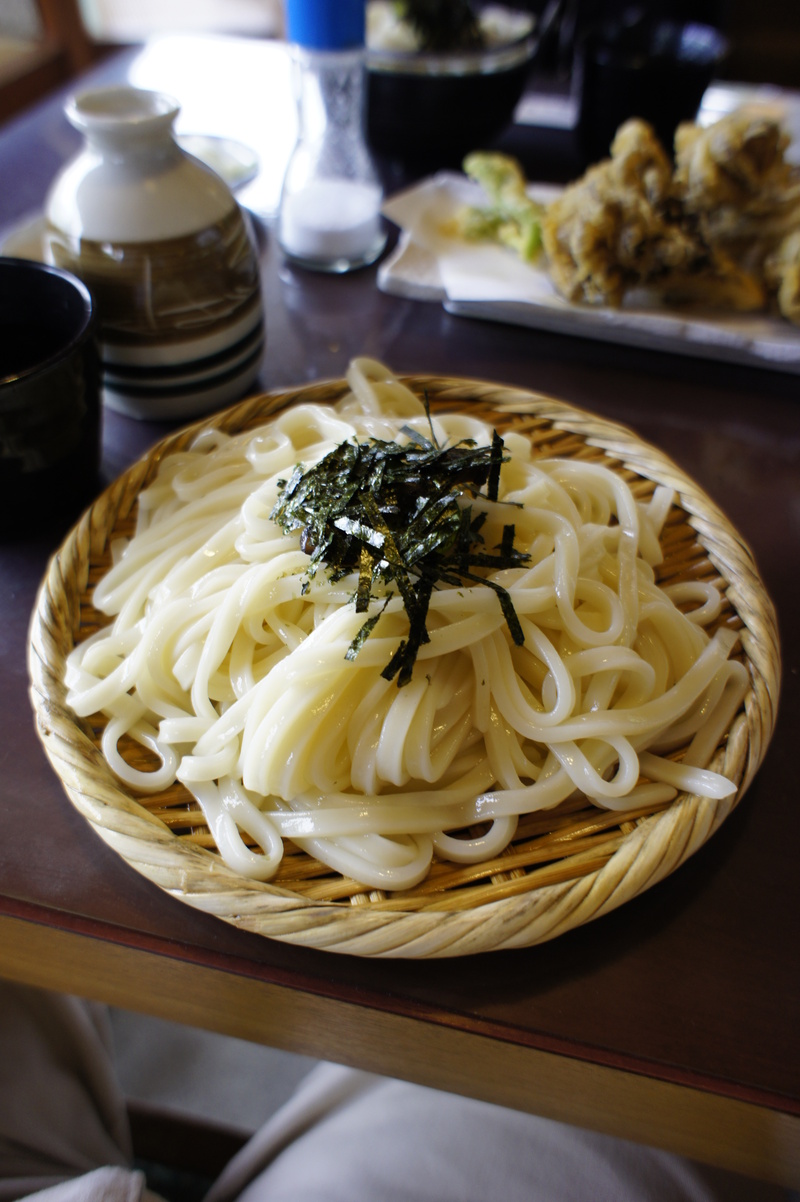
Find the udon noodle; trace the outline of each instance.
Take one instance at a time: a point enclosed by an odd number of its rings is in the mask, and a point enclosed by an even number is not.
[[[298,462],[311,466],[346,440],[403,440],[406,425],[444,444],[466,439],[491,444],[492,429],[467,412],[428,415],[417,397],[381,365],[365,358],[351,363],[348,394],[335,407],[307,404],[287,408],[256,429],[233,436],[206,429],[190,448],[164,457],[154,481],[139,495],[136,533],[114,549],[114,563],[94,589],[94,606],[112,621],[73,650],[67,666],[68,702],[79,716],[104,715],[102,749],[111,769],[128,787],[152,795],[180,780],[200,804],[224,862],[243,875],[269,880],[281,861],[285,839],[367,888],[406,889],[424,879],[433,856],[464,863],[488,860],[512,841],[520,815],[554,807],[576,794],[612,811],[667,801],[683,790],[713,799],[730,795],[735,786],[706,766],[747,690],[747,669],[731,655],[737,636],[722,625],[711,637],[706,629],[720,614],[721,597],[713,582],[658,586],[654,570],[661,559],[659,536],[673,498],[660,485],[646,504],[637,502],[621,475],[595,462],[540,457],[521,433],[507,432],[498,500],[476,499],[487,511],[485,543],[499,542],[512,502],[516,545],[530,555],[524,564],[496,572],[496,582],[508,590],[525,638],[520,647],[512,639],[495,591],[478,583],[434,588],[427,617],[429,640],[420,647],[410,682],[401,687],[381,674],[410,626],[400,595],[373,596],[368,614],[381,616],[353,659],[345,656],[365,618],[355,611],[356,572],[334,582],[325,570],[309,576],[299,534],[286,535],[270,517],[285,479]],[[125,735],[154,752],[152,769],[133,768],[119,748]]]

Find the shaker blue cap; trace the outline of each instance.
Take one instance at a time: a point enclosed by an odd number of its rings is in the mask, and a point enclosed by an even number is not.
[[[310,49],[323,50],[341,50],[363,45],[365,36],[365,16],[366,0],[286,0],[286,24],[287,40],[291,43]]]

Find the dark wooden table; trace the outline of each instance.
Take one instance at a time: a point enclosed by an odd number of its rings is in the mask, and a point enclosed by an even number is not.
[[[506,1104],[668,1148],[762,1178],[800,1186],[800,1029],[798,1021],[798,733],[800,729],[800,379],[791,375],[637,350],[449,316],[439,305],[393,298],[377,291],[374,268],[336,279],[288,269],[265,231],[262,251],[269,340],[260,381],[266,389],[341,375],[353,354],[376,355],[399,372],[457,374],[541,390],[626,424],[666,451],[708,491],[750,543],[780,615],[785,679],[777,732],[755,784],[720,832],[674,875],[609,916],[544,946],[445,962],[375,962],[305,950],[244,933],[167,896],[120,860],[71,807],[37,743],[28,702],[25,660],[28,618],[45,564],[74,514],[61,514],[52,530],[0,547],[0,971],[4,976]],[[0,130],[0,228],[37,209],[58,166],[78,145],[57,95]],[[110,479],[169,428],[106,415],[103,472]],[[569,142],[517,131],[532,160],[556,177],[569,161]],[[135,57],[127,53],[105,65],[95,78],[121,79]]]

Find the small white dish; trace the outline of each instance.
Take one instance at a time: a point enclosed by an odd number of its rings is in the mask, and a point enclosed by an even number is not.
[[[180,134],[175,137],[178,145],[217,173],[234,192],[253,180],[257,176],[260,165],[258,155],[248,146],[231,138],[201,134]]]

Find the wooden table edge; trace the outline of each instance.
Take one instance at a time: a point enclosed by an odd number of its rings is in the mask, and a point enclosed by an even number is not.
[[[498,1038],[481,1031],[463,1031],[423,1016],[397,1013],[315,993],[278,980],[268,980],[131,944],[9,913],[0,913],[0,975],[24,984],[61,991],[192,1026],[448,1091],[654,1146],[748,1176],[796,1189],[800,1187],[800,1112],[716,1092]]]

